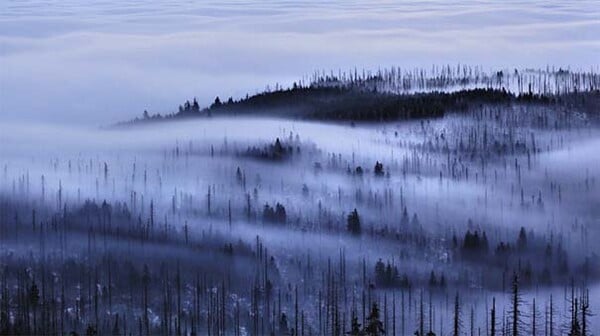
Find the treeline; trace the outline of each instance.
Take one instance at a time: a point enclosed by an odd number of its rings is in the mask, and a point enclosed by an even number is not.
[[[472,232],[468,230],[461,241],[454,235],[452,239],[452,255],[455,263],[463,261],[469,263],[483,265],[488,268],[487,275],[483,275],[483,282],[491,288],[506,289],[510,281],[508,278],[510,274],[519,274],[521,281],[521,286],[526,287],[552,286],[558,284],[567,285],[573,276],[586,281],[596,281],[600,276],[600,259],[595,255],[574,258],[569,256],[563,245],[563,239],[552,237],[548,240],[536,236],[532,231],[528,233],[522,226],[515,240],[511,241],[501,240],[492,245],[488,239],[485,231],[481,233],[477,231]]]
[[[587,112],[597,111],[600,102],[599,77],[596,73],[573,72],[561,69],[555,70],[515,72],[501,71],[488,75],[479,69],[465,68],[453,69],[449,67],[428,72],[423,70],[405,74],[393,69],[375,73],[326,75],[316,73],[306,85],[302,80],[284,89],[278,85],[272,90],[268,88],[263,92],[237,100],[230,97],[224,102],[218,97],[205,108],[201,108],[196,98],[179,106],[177,111],[166,115],[157,114],[151,115],[145,110],[142,117],[119,125],[160,120],[216,116],[259,115],[313,120],[378,121],[404,120],[441,117],[446,113],[466,110],[470,107],[513,103],[558,104],[562,106],[578,107]]]
[[[387,121],[442,117],[445,112],[463,110],[475,103],[485,104],[506,103],[515,100],[530,99],[544,101],[548,99],[543,97],[516,97],[505,91],[489,89],[478,89],[447,93],[442,92],[398,95],[374,91],[369,92],[342,87],[300,87],[272,92],[266,92],[235,102],[223,104],[209,108],[212,116],[232,114],[234,115],[255,114],[318,120]]]
[[[328,72],[316,72],[311,76],[309,81],[311,86],[342,87],[351,87],[396,93],[408,93],[432,91],[452,91],[476,88],[484,88],[505,89],[516,94],[562,95],[567,93],[597,90],[600,86],[600,75],[594,71],[573,71],[569,69],[549,67],[542,69],[505,69],[494,71],[489,71],[477,66],[459,65],[434,66],[429,69],[421,68],[403,69],[399,67],[394,67],[373,71],[365,70],[359,71],[355,69],[348,71]]]
[[[210,107],[200,110],[182,110],[164,117],[157,115],[134,120],[133,122],[215,116],[240,116],[244,115],[295,118],[311,120],[348,121],[382,121],[405,120],[442,117],[449,112],[458,112],[484,104],[505,104],[518,102],[547,104],[554,101],[552,97],[537,95],[524,95],[516,96],[504,90],[488,89],[474,89],[448,93],[442,92],[435,92],[398,95],[384,92],[357,90],[345,87],[294,87],[296,88],[261,93],[235,101],[231,99],[222,104],[218,97]]]
[[[293,145],[289,144],[282,143],[278,137],[273,144],[264,145],[263,147],[252,146],[252,147],[249,146],[245,152],[239,153],[240,156],[253,158],[261,160],[274,161],[282,161],[287,159],[293,156],[294,152],[299,153],[301,151],[299,146],[293,147]]]

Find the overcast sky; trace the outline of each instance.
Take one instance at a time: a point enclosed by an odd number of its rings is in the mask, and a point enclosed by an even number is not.
[[[3,0],[0,4],[0,120],[82,123],[99,125],[132,118],[146,109],[151,113],[170,113],[185,99],[197,96],[202,106],[208,105],[216,95],[239,97],[254,93],[277,83],[287,85],[317,70],[375,69],[392,65],[406,67],[457,64],[479,65],[486,68],[539,67],[551,65],[588,70],[600,66],[600,4],[596,1],[451,2],[447,1],[405,2],[343,1],[326,4],[290,1],[209,3],[195,4],[190,1],[99,1],[92,4],[82,1],[25,1]]]

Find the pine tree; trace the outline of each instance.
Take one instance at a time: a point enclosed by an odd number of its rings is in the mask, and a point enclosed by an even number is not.
[[[361,336],[365,334],[363,333],[365,332],[361,331],[361,325],[358,320],[358,317],[355,315],[357,314],[353,314],[351,322],[351,327],[350,331],[346,333],[347,335],[354,336]]]
[[[367,326],[365,327],[365,331],[366,335],[372,336],[376,336],[386,334],[383,328],[383,324],[380,318],[379,308],[375,302],[372,304],[371,312],[367,318]]]
[[[361,225],[359,216],[356,208],[348,215],[347,220],[347,228],[349,232],[355,235],[360,235],[361,233]]]
[[[378,161],[377,161],[374,167],[374,172],[375,176],[382,176],[384,175],[383,164]]]

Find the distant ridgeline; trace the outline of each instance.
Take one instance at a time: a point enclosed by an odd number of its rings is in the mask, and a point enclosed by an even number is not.
[[[135,123],[199,117],[245,115],[256,115],[315,120],[364,121],[383,121],[441,117],[447,112],[456,112],[487,104],[521,103],[526,104],[564,104],[581,109],[585,112],[597,112],[600,105],[600,74],[593,72],[574,72],[562,69],[530,70],[506,70],[488,73],[478,68],[463,66],[453,67],[447,66],[430,70],[418,69],[403,71],[399,68],[369,72],[340,72],[336,74],[315,73],[309,80],[302,80],[287,88],[276,87],[273,91],[268,88],[263,92],[237,100],[230,98],[223,102],[218,96],[210,106],[202,109],[196,99],[179,106],[178,111],[165,115],[157,114],[151,115],[145,110],[142,117],[118,125],[125,125]]]

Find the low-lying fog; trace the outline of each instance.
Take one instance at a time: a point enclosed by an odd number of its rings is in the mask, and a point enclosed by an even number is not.
[[[571,272],[554,278],[554,285],[542,286],[535,279],[525,291],[525,301],[536,295],[542,312],[548,309],[548,291],[555,291],[555,299],[562,304],[570,274],[581,287],[580,263],[587,258],[596,266],[600,247],[594,242],[600,239],[600,191],[598,181],[600,131],[587,125],[555,130],[528,128],[501,129],[493,124],[498,121],[475,122],[468,116],[451,115],[438,120],[380,124],[329,124],[261,118],[219,118],[180,122],[171,122],[127,129],[111,129],[7,123],[0,125],[0,193],[8,198],[28,200],[60,213],[63,205],[75,208],[87,200],[127,203],[134,216],[162,218],[175,227],[199,234],[214,230],[251,244],[257,236],[277,259],[283,284],[299,282],[295,260],[310,254],[317,264],[343,256],[348,260],[350,277],[358,282],[365,266],[370,279],[377,259],[400,264],[400,274],[409,274],[413,283],[426,283],[432,269],[456,288],[469,287],[478,290],[471,293],[478,323],[484,321],[492,295],[507,305],[511,268],[486,270],[486,265],[470,259],[462,260],[452,252],[452,236],[462,244],[466,232],[486,233],[492,255],[502,241],[515,247],[521,226],[525,229],[529,243],[544,249],[545,244],[564,251]],[[360,217],[362,235],[352,235],[347,228],[347,216],[356,208]],[[272,224],[263,208],[280,204],[286,209],[283,224],[276,218]],[[531,247],[531,259],[525,254],[522,259],[535,274],[542,271],[535,248]],[[592,308],[598,309],[599,294],[595,280],[584,281],[591,290]],[[451,319],[446,298],[445,322],[449,331]],[[375,172],[376,161],[383,164],[381,173]]]
[[[147,113],[168,115],[184,100],[197,97],[202,108],[219,98],[239,98],[274,87],[291,87],[303,74],[305,85],[320,68],[352,74],[367,69],[430,69],[432,64],[457,66],[471,63],[478,73],[502,74],[547,65],[561,78],[565,69],[598,72],[600,7],[596,1],[415,2],[361,1],[255,3],[251,1],[206,2],[66,1],[9,0],[0,2],[0,334],[127,334],[264,335],[347,334],[356,323],[374,326],[380,319],[388,334],[408,335],[419,329],[446,336],[455,324],[462,333],[491,330],[492,301],[496,299],[496,330],[511,329],[515,319],[523,333],[565,334],[571,327],[574,306],[582,324],[588,298],[592,314],[586,330],[600,331],[600,172],[600,129],[578,113],[531,105],[480,106],[439,119],[367,124],[323,123],[263,118],[209,118],[183,122],[167,121],[128,128],[98,128]],[[530,77],[539,93],[554,81],[541,72]],[[575,82],[568,82],[572,90],[588,90],[595,84]],[[513,79],[525,91],[520,71]],[[517,300],[521,316],[511,315]],[[522,298],[510,297],[514,288]]]

